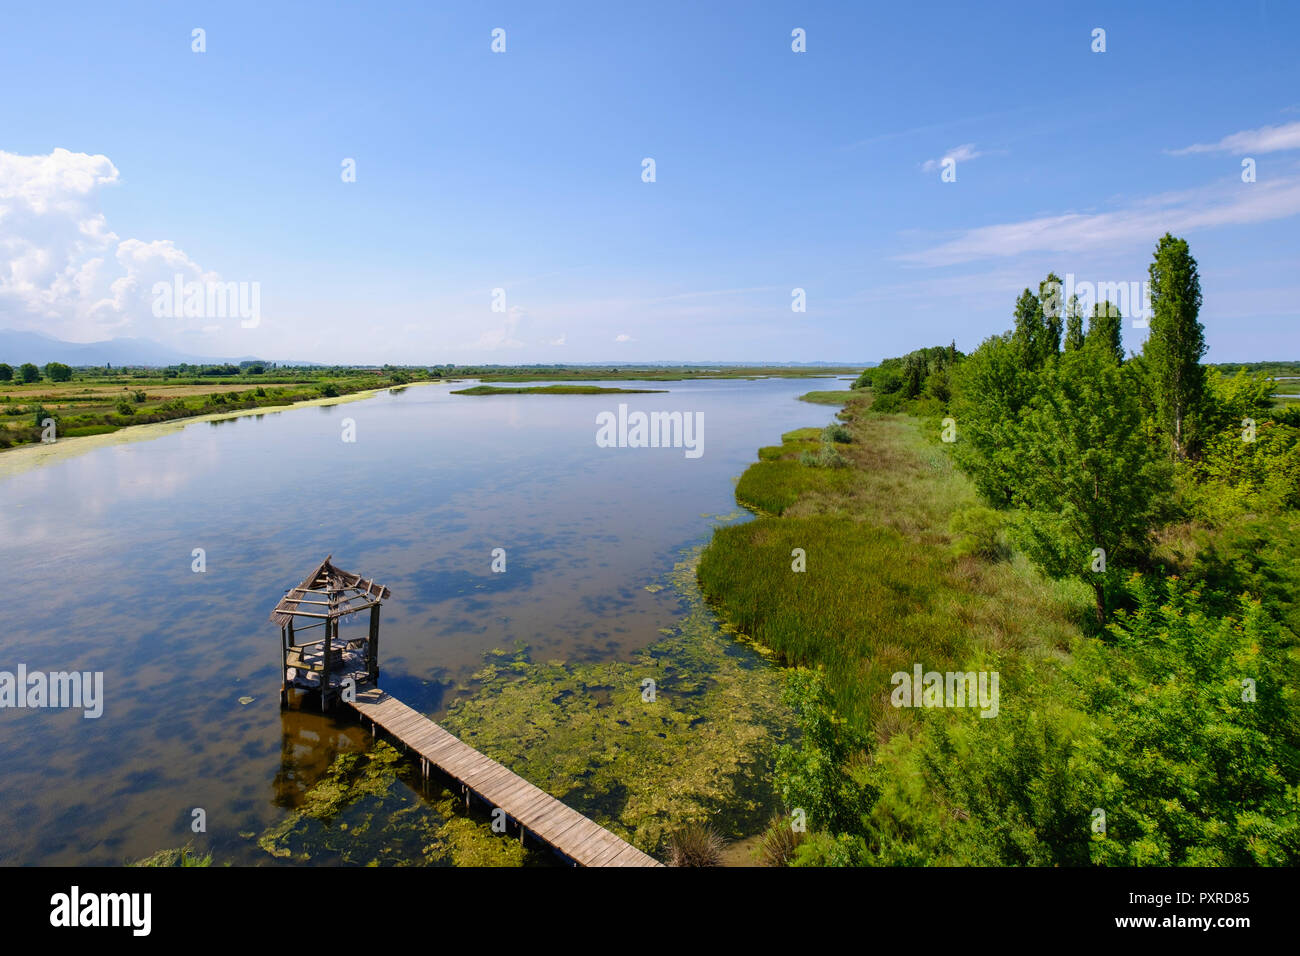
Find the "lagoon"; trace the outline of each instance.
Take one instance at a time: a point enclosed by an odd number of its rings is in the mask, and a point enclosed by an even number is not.
[[[200,842],[224,862],[272,863],[255,836],[282,822],[337,755],[366,748],[369,736],[346,718],[279,710],[279,631],[266,620],[277,599],[326,556],[393,589],[383,613],[380,685],[436,719],[458,700],[474,697],[488,652],[524,647],[532,660],[580,664],[630,660],[662,637],[683,615],[682,596],[665,581],[685,550],[706,542],[716,523],[738,519],[733,480],[780,432],[829,420],[829,410],[795,400],[821,381],[764,379],[598,384],[664,389],[656,394],[454,396],[463,383],[407,387],[360,400],[194,424],[154,439],[100,447],[0,479],[0,558],[11,571],[0,657],[1,670],[104,672],[103,715],[95,721],[74,710],[0,709],[0,864],[119,864],[190,840],[196,808],[208,822]],[[597,416],[620,403],[636,411],[703,415],[710,435],[705,455],[691,459],[675,448],[598,447]],[[496,548],[506,551],[506,573],[491,571]],[[338,862],[323,845],[311,860]],[[196,548],[203,551],[203,572],[194,572]]]

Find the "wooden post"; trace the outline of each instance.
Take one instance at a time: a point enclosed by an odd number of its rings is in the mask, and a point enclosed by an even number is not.
[[[324,654],[322,667],[321,684],[321,708],[323,712],[328,709],[330,697],[330,674],[331,670],[330,663],[332,644],[331,631],[337,622],[328,618],[324,622],[325,637],[323,643]]]
[[[286,705],[287,701],[286,672],[287,673],[287,642],[286,630],[282,626],[282,660],[281,675],[280,704],[282,708]]]
[[[379,622],[380,605],[376,604],[371,607],[369,626],[368,653],[368,673],[371,681],[377,684],[379,673],[378,656]]]

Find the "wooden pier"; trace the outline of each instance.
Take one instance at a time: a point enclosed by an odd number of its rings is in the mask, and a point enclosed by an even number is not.
[[[431,720],[378,688],[358,692],[355,701],[345,701],[376,729],[381,728],[420,756],[425,775],[435,766],[495,808],[499,808],[522,828],[580,866],[661,866],[661,863],[468,745]]]
[[[467,802],[473,793],[519,825],[521,842],[528,832],[579,866],[662,866],[656,860],[453,736],[428,718],[378,688],[379,668],[378,651],[380,606],[392,593],[372,580],[335,567],[329,555],[298,587],[288,589],[272,613],[271,621],[281,628],[282,660],[281,706],[286,706],[291,686],[318,693],[322,711],[339,702],[354,708],[376,733],[379,728],[419,755],[426,779],[434,767],[461,783]],[[348,638],[340,633],[340,624],[361,611],[369,611],[369,626],[364,636]],[[323,626],[322,638],[306,642],[299,640],[304,630]]]

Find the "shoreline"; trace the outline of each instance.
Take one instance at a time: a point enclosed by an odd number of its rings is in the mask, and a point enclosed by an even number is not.
[[[125,426],[110,433],[62,438],[50,443],[35,443],[17,446],[0,452],[0,482],[28,471],[105,447],[155,439],[179,431],[192,424],[233,419],[253,415],[274,414],[298,408],[349,403],[401,388],[447,383],[422,381],[364,390],[334,397],[309,399],[283,405],[267,406],[172,419],[168,421]]]

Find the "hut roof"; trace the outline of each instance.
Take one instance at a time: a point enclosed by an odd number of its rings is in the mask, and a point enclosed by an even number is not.
[[[296,616],[325,619],[335,619],[370,607],[392,596],[389,589],[357,574],[342,570],[333,565],[329,554],[303,581],[298,587],[290,589],[280,601],[270,616],[271,622],[282,627],[287,624]]]

